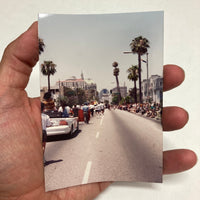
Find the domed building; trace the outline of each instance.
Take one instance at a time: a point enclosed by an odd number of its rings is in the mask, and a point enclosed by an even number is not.
[[[103,102],[107,101],[110,102],[110,92],[106,89],[105,88],[101,90],[99,94],[100,101]]]

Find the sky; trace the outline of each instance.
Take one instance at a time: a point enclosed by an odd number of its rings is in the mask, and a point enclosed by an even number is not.
[[[97,84],[97,90],[99,91],[105,88],[109,90],[116,87],[116,81],[113,75],[113,70],[112,63],[116,61],[120,70],[119,75],[119,80],[120,86],[127,86],[128,89],[133,87],[133,82],[127,79],[128,74],[127,69],[133,65],[137,65],[138,63],[136,54],[124,54],[125,51],[131,51],[130,44],[133,39],[141,35],[149,40],[150,48],[148,49],[149,57],[149,76],[156,74],[162,76],[163,64],[163,40],[164,36],[163,23],[163,12],[145,12],[141,13],[108,14],[72,15],[65,15],[57,14],[53,15],[39,14],[39,37],[43,39],[45,46],[44,52],[40,56],[40,64],[48,60],[53,61],[56,65],[57,72],[51,77],[51,86],[55,85],[58,80],[62,81],[74,76],[80,79],[82,71],[85,79],[90,78]],[[147,75],[146,64],[142,61],[142,79],[146,79]],[[47,86],[47,77],[40,74],[41,80],[41,86]],[[146,54],[141,58],[146,60]]]

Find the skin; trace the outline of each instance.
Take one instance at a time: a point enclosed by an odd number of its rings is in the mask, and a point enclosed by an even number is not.
[[[42,131],[41,127],[40,98],[28,98],[25,88],[27,86],[32,69],[38,60],[38,52],[37,21],[31,27],[8,46],[5,51],[0,66],[0,141],[1,147],[0,156],[1,160],[0,165],[0,200],[13,200],[17,199],[22,200],[48,199],[59,200],[89,200],[94,198],[102,191],[112,183],[110,182],[96,183],[62,189],[45,193],[44,184],[43,157],[43,152],[41,142],[41,135]],[[190,150],[183,149],[167,151],[163,153],[163,173],[168,174],[180,172],[187,170],[193,167],[197,160],[195,153]],[[188,114],[184,109],[177,107],[167,107],[163,109],[162,123],[164,131],[170,131],[182,128],[188,121]],[[176,87],[182,83],[184,79],[184,73],[182,69],[175,65],[166,65],[164,68],[164,90],[166,91]]]

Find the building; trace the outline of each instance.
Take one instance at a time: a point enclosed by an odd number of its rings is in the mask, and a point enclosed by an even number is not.
[[[110,102],[110,92],[106,89],[102,89],[99,94],[99,98],[101,102],[105,102],[106,101]]]
[[[161,103],[162,101],[163,84],[163,78],[161,76],[157,75],[153,75],[148,79],[148,83],[146,78],[142,82],[142,91],[143,101],[145,102],[149,102],[149,100],[157,103]]]
[[[73,90],[82,89],[85,91],[86,99],[89,100],[94,100],[98,99],[96,97],[98,96],[97,87],[96,83],[90,78],[86,79],[84,78],[83,73],[81,73],[81,77],[82,78],[78,79],[74,76],[70,77],[70,78],[63,81],[57,81],[56,86],[60,88],[60,95],[63,96],[64,94],[64,89],[65,87],[69,88]]]
[[[57,81],[56,84],[57,86],[66,87],[73,89],[73,90],[79,88],[86,90],[97,90],[97,88],[96,84],[93,80],[89,78],[87,79],[83,79],[83,77],[82,73],[81,76],[82,78],[78,79],[74,76],[70,77],[70,78],[63,81]]]
[[[84,80],[82,79],[78,79],[74,76],[70,77],[70,78],[63,81],[58,81],[56,82],[56,86],[65,87],[67,87],[73,89],[73,90],[79,88],[84,89],[86,84]]]
[[[127,87],[125,86],[120,86],[120,89],[121,97],[125,98],[127,95]],[[118,91],[117,87],[116,87],[112,89],[112,93],[113,95],[118,93]]]
[[[97,90],[97,85],[96,84],[92,79],[88,78],[89,79],[84,79],[85,84],[84,85],[84,89],[87,90]]]

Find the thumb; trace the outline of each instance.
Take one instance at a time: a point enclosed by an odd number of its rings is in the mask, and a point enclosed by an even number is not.
[[[20,89],[24,90],[28,83],[30,75],[32,71],[32,67],[35,65],[38,60],[39,51],[38,48],[38,38],[37,34],[38,28],[38,24],[39,23],[35,22],[30,26],[30,28],[11,43],[9,44],[4,53],[0,65],[0,86],[6,88],[13,88]]]

